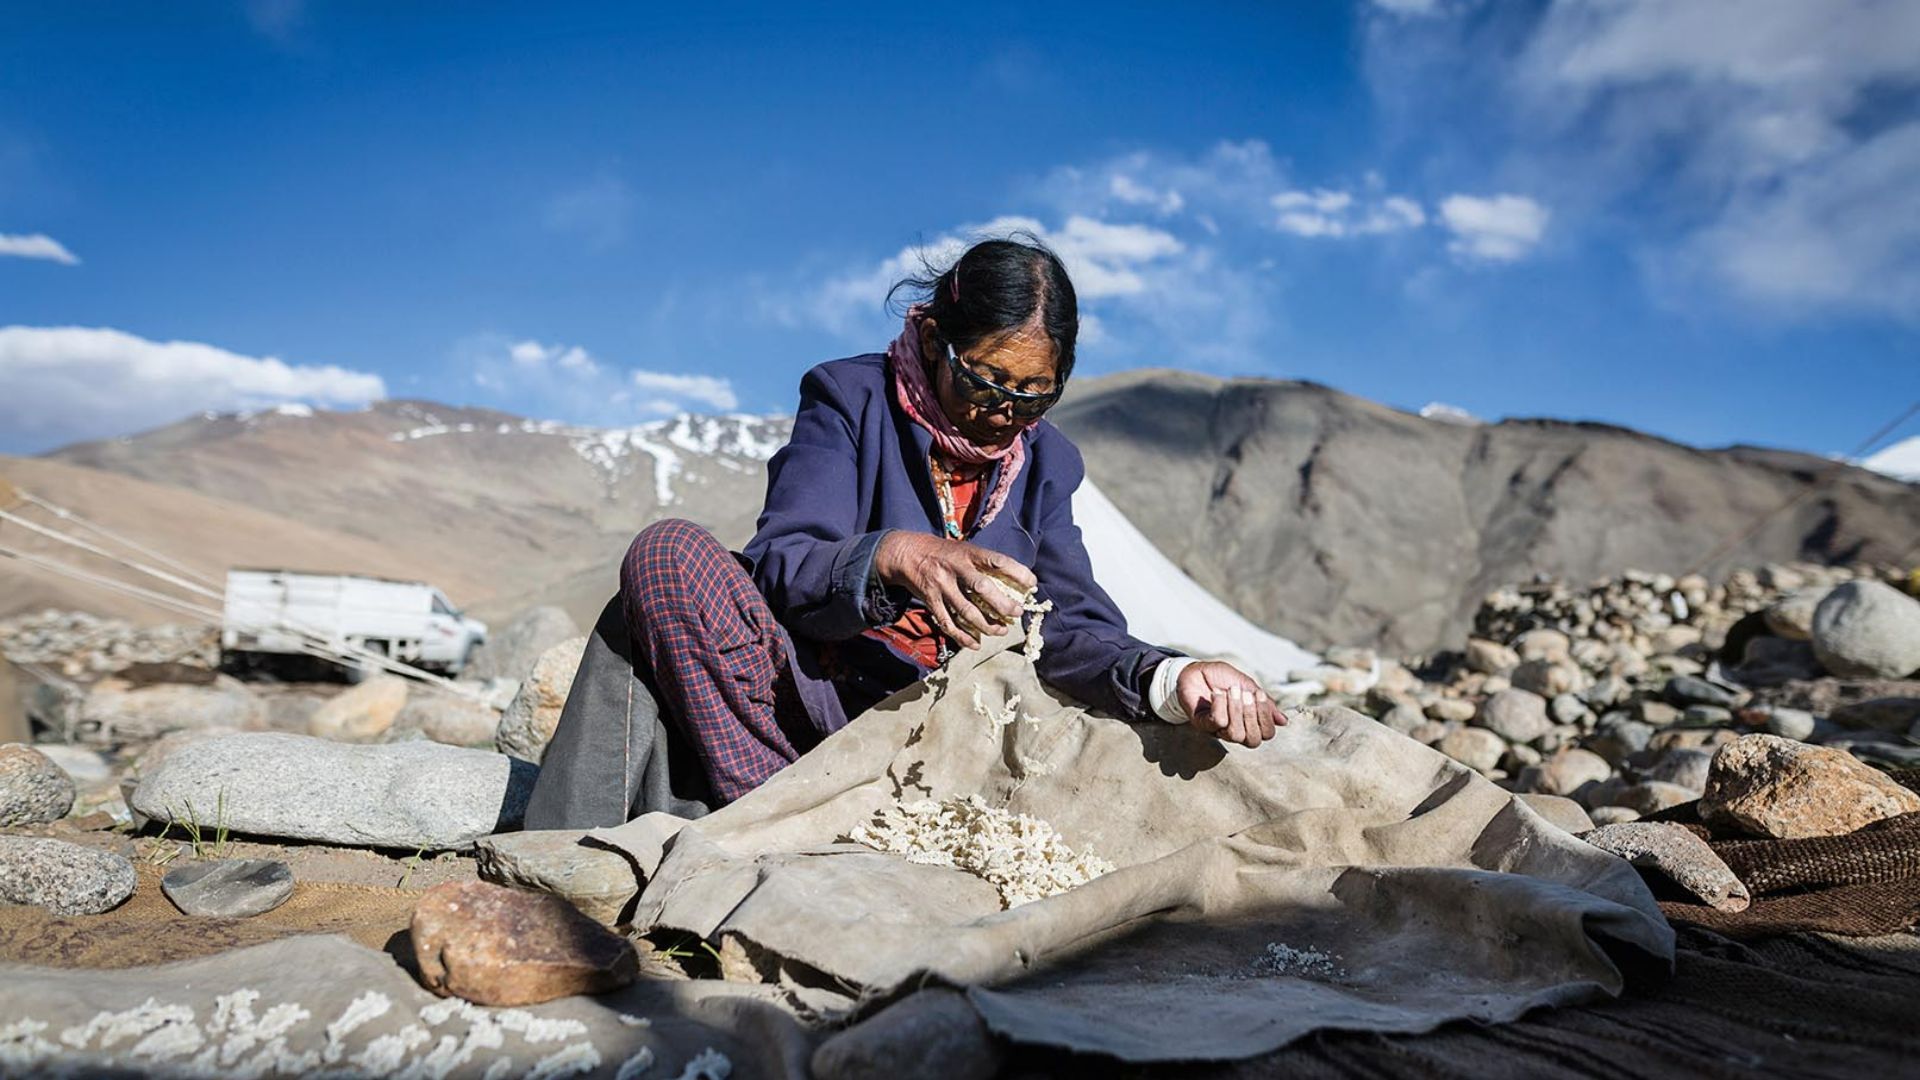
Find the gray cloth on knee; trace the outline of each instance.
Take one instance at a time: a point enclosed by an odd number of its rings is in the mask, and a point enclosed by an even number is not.
[[[703,772],[685,742],[662,715],[652,690],[636,668],[621,600],[617,595],[605,606],[590,636],[560,719],[548,747],[526,811],[525,829],[582,829],[620,825],[647,812],[662,811],[690,819],[707,814],[713,802]]]

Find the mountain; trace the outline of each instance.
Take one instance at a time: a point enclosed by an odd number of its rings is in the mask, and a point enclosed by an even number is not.
[[[1700,450],[1608,425],[1539,420],[1468,423],[1449,413],[1428,419],[1308,383],[1145,371],[1075,381],[1053,418],[1082,448],[1091,478],[1120,513],[1082,501],[1089,545],[1132,568],[1154,549],[1228,607],[1215,610],[1166,574],[1107,574],[1132,608],[1186,636],[1209,624],[1250,648],[1275,648],[1263,632],[1319,647],[1357,642],[1409,653],[1460,641],[1478,600],[1490,589],[1540,572],[1584,581],[1630,568],[1677,572],[1791,559],[1901,561],[1920,534],[1920,487],[1806,454],[1755,448]],[[764,464],[791,431],[789,417],[680,416],[620,430],[581,428],[417,401],[389,401],[355,413],[286,408],[258,414],[207,414],[134,437],[70,446],[51,455],[62,463],[179,488],[354,542],[353,552],[407,563],[485,619],[497,619],[532,603],[559,603],[584,624],[614,590],[617,560],[638,527],[669,513],[701,522],[736,549],[750,537],[764,494]],[[183,500],[177,513],[147,511],[184,546],[221,533],[221,511]],[[312,547],[289,544],[283,563],[302,569]]]
[[[351,572],[439,582],[451,595],[485,591],[487,579],[451,571],[423,552],[291,519],[241,503],[123,475],[52,460],[0,457],[0,491],[7,485],[55,503],[92,523],[171,556],[210,581],[220,581],[229,566],[287,565],[324,572]],[[143,622],[183,620],[188,617],[157,609],[148,602],[55,575],[15,560],[0,556],[0,617],[49,608],[81,610]],[[10,521],[0,524],[0,544],[42,558],[59,560],[89,573],[156,588],[173,596],[176,590],[129,574],[104,558],[69,548]],[[12,511],[29,522],[63,531],[122,555],[127,554],[77,523],[63,521],[40,508],[22,506]]]
[[[617,559],[640,526],[669,514],[696,519],[736,546],[750,537],[764,491],[764,461],[786,441],[790,420],[774,417],[685,415],[624,429],[592,429],[524,419],[498,412],[392,400],[352,413],[291,407],[259,413],[207,413],[139,436],[70,446],[51,455],[59,461],[181,487],[364,540],[427,567],[452,599],[490,619],[561,593],[575,619],[590,619],[612,592]]]
[[[1493,588],[1540,572],[1582,582],[1631,568],[1678,573],[1784,560],[1895,562],[1912,558],[1920,529],[1920,488],[1808,454],[1747,447],[1705,451],[1603,424],[1535,420],[1472,424],[1422,418],[1311,383],[1214,377],[1176,371],[1137,371],[1078,383],[1055,411],[1055,421],[1082,448],[1090,476],[1156,546],[1201,584],[1255,623],[1314,647],[1352,641],[1413,653],[1461,640],[1480,597]]]

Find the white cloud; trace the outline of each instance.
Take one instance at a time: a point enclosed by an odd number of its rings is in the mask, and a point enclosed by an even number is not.
[[[632,191],[624,181],[615,176],[602,174],[583,184],[559,193],[549,199],[542,209],[542,221],[550,231],[582,240],[591,248],[603,249],[615,246],[626,238],[636,201]]]
[[[592,374],[599,370],[598,363],[580,346],[546,345],[529,339],[511,344],[507,353],[515,364],[524,367],[542,367],[551,366],[565,372]]]
[[[0,234],[0,257],[14,257],[52,261],[66,265],[76,265],[81,261],[58,241],[44,234]]]
[[[1546,208],[1529,197],[1503,194],[1489,197],[1453,195],[1442,200],[1439,207],[1441,224],[1454,235],[1448,249],[1462,258],[1500,262],[1517,260],[1530,252],[1544,236],[1550,215]]]
[[[712,376],[668,373],[634,369],[628,378],[632,385],[646,392],[673,398],[683,398],[707,405],[720,410],[732,410],[738,407],[738,399],[729,380]]]
[[[983,224],[962,226],[922,245],[908,246],[872,268],[833,275],[824,284],[796,295],[769,295],[763,306],[768,315],[789,325],[814,324],[838,335],[849,337],[877,332],[886,292],[897,280],[922,273],[926,266],[945,267],[972,243],[985,238],[1027,233],[1053,249],[1067,268],[1081,303],[1141,294],[1147,287],[1146,269],[1185,250],[1183,243],[1167,230],[1144,224],[1115,224],[1072,214],[1057,228],[1050,228],[1037,218],[1005,214]]]
[[[1377,7],[1394,14],[1404,16],[1424,16],[1438,13],[1440,5],[1438,0],[1371,0]]]
[[[1171,188],[1159,190],[1147,186],[1134,177],[1124,173],[1115,173],[1109,179],[1109,189],[1114,199],[1124,204],[1146,206],[1163,215],[1177,213],[1185,207],[1185,200],[1179,191]]]
[[[644,415],[669,415],[686,411],[730,411],[738,408],[738,397],[730,381],[717,376],[624,367],[595,356],[581,346],[479,334],[457,345],[454,359],[494,405],[520,413],[581,423],[612,425],[630,423]]]
[[[1383,109],[1405,137],[1426,139],[1460,186],[1481,185],[1490,174],[1501,187],[1522,186],[1555,207],[1557,230],[1615,233],[1637,252],[1659,295],[1687,302],[1686,285],[1754,303],[1773,315],[1863,311],[1920,321],[1920,216],[1913,177],[1920,168],[1920,116],[1913,93],[1920,80],[1920,5],[1896,0],[1554,0],[1540,5],[1482,5],[1468,18],[1370,20],[1367,60]],[[1502,138],[1490,155],[1487,132]]]
[[[386,388],[380,376],[331,365],[294,365],[273,357],[255,358],[197,342],[158,342],[110,328],[35,327],[0,326],[0,381],[8,390],[0,399],[0,428],[14,447],[35,448],[81,439],[113,436],[161,425],[204,410],[257,410],[283,403],[358,405],[385,397]]]
[[[1418,203],[1404,196],[1356,196],[1350,191],[1320,188],[1312,191],[1287,190],[1271,196],[1270,202],[1276,213],[1272,226],[1283,232],[1309,238],[1342,238],[1378,235],[1419,227],[1426,223],[1427,215]]]
[[[1062,215],[1079,215],[1106,221],[1136,215],[1144,208],[1162,219],[1189,212],[1194,221],[1265,221],[1268,215],[1268,197],[1285,186],[1280,166],[1265,142],[1250,140],[1241,142],[1221,141],[1192,158],[1149,151],[1134,151],[1088,166],[1062,166],[1049,171],[1028,194]]]

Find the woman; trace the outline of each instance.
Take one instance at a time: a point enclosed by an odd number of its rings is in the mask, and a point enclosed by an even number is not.
[[[767,500],[754,537],[738,557],[693,523],[666,519],[642,530],[623,561],[617,627],[603,616],[601,631],[628,638],[633,676],[657,703],[674,770],[698,772],[671,785],[678,800],[720,806],[751,790],[870,706],[941,666],[953,652],[1018,628],[1022,605],[992,578],[1053,604],[1036,670],[1042,679],[1080,701],[1127,720],[1186,723],[1221,739],[1256,747],[1286,720],[1252,677],[1223,662],[1197,661],[1131,638],[1121,613],[1094,580],[1070,502],[1085,473],[1078,450],[1041,416],[1058,400],[1072,371],[1078,320],[1074,289],[1059,258],[1037,243],[992,239],[973,246],[946,270],[895,285],[921,294],[887,352],[822,363],[805,375],[791,440],[770,462]],[[613,823],[578,812],[580,771],[608,766],[569,700],[528,813],[528,828]],[[632,722],[628,723],[626,812],[687,807],[635,793]]]

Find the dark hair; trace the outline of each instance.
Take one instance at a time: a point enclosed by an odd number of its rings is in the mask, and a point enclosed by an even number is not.
[[[1073,368],[1078,325],[1077,300],[1073,285],[1060,259],[1031,233],[1016,233],[1008,238],[985,240],[974,244],[943,270],[930,263],[923,264],[923,275],[903,278],[888,291],[889,305],[903,288],[915,294],[937,325],[940,335],[959,352],[968,352],[977,346],[1009,335],[1035,321],[1052,343],[1056,359],[1055,386],[1064,386]]]

